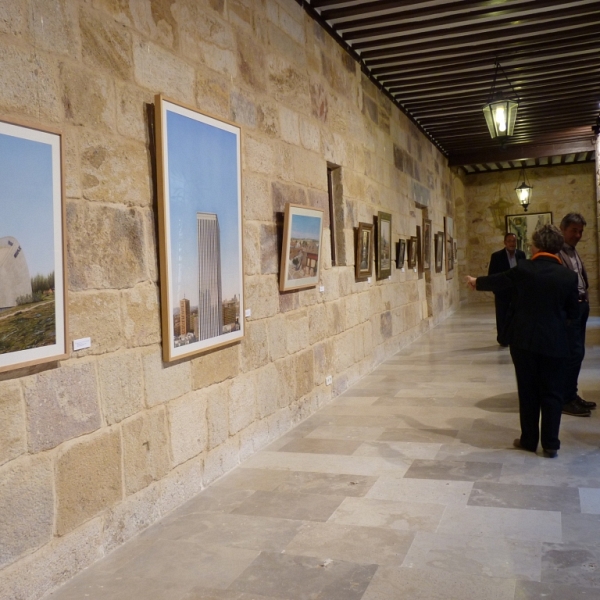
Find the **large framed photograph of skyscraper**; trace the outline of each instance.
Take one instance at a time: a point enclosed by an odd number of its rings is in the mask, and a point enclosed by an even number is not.
[[[0,121],[0,372],[67,358],[67,329],[65,217],[62,148],[62,136],[60,132],[23,123]]]
[[[316,286],[319,280],[321,264],[323,217],[323,210],[289,203],[285,206],[283,240],[280,269],[280,291],[287,291]]]
[[[244,336],[242,234],[241,148],[241,129],[235,125],[209,116],[159,95],[156,99],[155,120],[159,210],[158,214],[163,348],[163,361],[170,362],[240,340]]]

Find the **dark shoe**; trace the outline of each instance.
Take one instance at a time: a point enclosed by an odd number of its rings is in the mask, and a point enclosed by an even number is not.
[[[589,417],[591,414],[590,409],[586,408],[573,400],[563,405],[562,414],[573,415],[571,416]]]
[[[518,449],[521,449],[530,452],[536,452],[536,450],[532,450],[524,447],[522,446],[519,438],[515,438],[513,442],[513,446]]]
[[[573,403],[574,402],[587,409],[587,410],[591,410],[596,409],[597,405],[595,402],[591,401],[587,401],[582,398],[578,395],[576,394],[575,398],[573,399]]]
[[[554,458],[557,456],[558,452],[557,450],[543,449],[544,456],[545,456],[548,458]]]

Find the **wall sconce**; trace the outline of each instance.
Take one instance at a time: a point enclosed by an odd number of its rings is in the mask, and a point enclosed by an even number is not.
[[[532,192],[533,188],[528,182],[526,176],[524,166],[520,172],[519,178],[517,182],[522,178],[523,179],[522,183],[515,188],[515,189],[519,202],[523,207],[526,213],[532,197]]]
[[[503,143],[508,137],[513,135],[514,127],[517,114],[518,104],[520,100],[499,62],[496,62],[493,82],[488,101],[483,107],[483,111],[486,121],[488,129],[492,139],[498,139]],[[496,91],[496,83],[499,70],[501,70],[513,93],[517,100],[505,98],[501,90]]]

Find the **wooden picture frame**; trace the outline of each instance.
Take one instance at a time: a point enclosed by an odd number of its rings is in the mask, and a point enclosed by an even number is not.
[[[399,239],[396,245],[396,269],[400,269],[404,268],[404,265],[406,253],[406,239]]]
[[[66,359],[68,355],[67,275],[63,140],[60,131],[23,122],[0,120],[0,227],[0,372]]]
[[[435,234],[435,273],[441,273],[443,269],[444,245],[444,233],[441,231]]]
[[[244,314],[241,163],[241,129],[234,124],[215,118],[157,94],[155,104],[159,242],[163,360],[168,362],[195,355],[205,351],[241,340],[244,335]]]
[[[416,227],[417,249],[417,269],[420,276],[423,272],[423,260],[422,239],[422,235],[421,226],[417,225]]]
[[[357,238],[355,258],[355,275],[356,279],[364,279],[372,276],[373,270],[373,248],[374,244],[373,235],[374,229],[373,224],[359,222],[357,234]]]
[[[453,218],[445,215],[444,220],[445,259],[446,273],[446,279],[450,279],[453,277],[454,263],[453,258],[454,254],[453,249],[453,237],[454,233],[453,228]]]
[[[408,268],[412,269],[416,268],[417,264],[417,252],[418,254],[417,245],[417,236],[411,236],[408,241]]]
[[[522,250],[525,254],[527,259],[530,259],[532,255],[531,248],[531,237],[535,230],[544,225],[553,223],[552,212],[544,212],[540,213],[528,213],[505,216],[506,233],[515,233],[517,240],[517,249]]]
[[[379,211],[377,219],[377,278],[381,280],[391,276],[392,250],[392,218],[391,214]]]
[[[429,271],[431,268],[431,260],[432,252],[431,254],[432,242],[432,222],[428,219],[424,219],[423,224],[423,258],[422,262],[423,266],[423,271]]]
[[[321,263],[323,219],[323,210],[305,206],[288,203],[285,207],[283,241],[280,268],[280,291],[284,292],[304,288],[315,287],[319,281]]]

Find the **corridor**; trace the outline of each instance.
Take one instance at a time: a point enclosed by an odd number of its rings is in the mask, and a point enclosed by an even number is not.
[[[496,345],[492,305],[464,308],[380,366],[351,389],[154,526],[70,581],[49,597],[53,600],[395,600],[576,600],[600,598],[600,413],[600,409],[589,418],[563,417],[560,454],[553,460],[512,448],[519,431],[515,380],[508,350]],[[581,396],[600,403],[600,317],[588,323],[588,350],[580,381]]]

